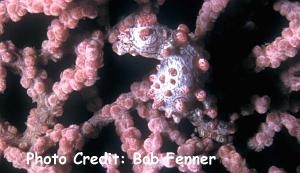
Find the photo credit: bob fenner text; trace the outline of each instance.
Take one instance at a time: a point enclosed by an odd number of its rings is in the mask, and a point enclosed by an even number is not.
[[[213,161],[217,159],[216,156],[208,156],[202,155],[188,156],[176,155],[176,153],[170,152],[165,153],[164,157],[160,157],[156,155],[152,152],[147,155],[142,155],[138,152],[134,152],[132,160],[132,164],[137,165],[141,164],[146,165],[152,165],[159,164],[163,162],[174,163],[178,165],[186,165],[190,164],[197,165],[212,165]],[[90,156],[86,155],[85,156],[83,152],[79,152],[74,155],[72,162],[76,165],[84,165],[88,164],[95,165],[99,164],[103,165],[110,164],[117,164],[119,163],[124,164],[124,155],[120,156],[114,153],[114,154],[106,152],[101,156]],[[39,155],[35,152],[28,152],[26,156],[26,163],[29,164],[33,163],[41,165],[53,165],[58,164],[62,165],[67,164],[67,157],[56,154],[44,156]]]

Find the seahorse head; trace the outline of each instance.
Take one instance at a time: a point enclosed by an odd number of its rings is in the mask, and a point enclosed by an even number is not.
[[[158,23],[155,14],[149,10],[143,10],[139,12],[128,16],[117,25],[111,32],[109,37],[109,41],[113,44],[113,49],[118,55],[122,55],[128,53],[134,56],[138,54],[145,57],[152,58],[156,58],[159,56],[158,53],[161,48],[161,46],[171,35],[170,31],[163,26]]]

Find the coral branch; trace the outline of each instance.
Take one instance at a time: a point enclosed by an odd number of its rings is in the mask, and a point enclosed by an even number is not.
[[[281,80],[286,88],[291,92],[294,91],[299,91],[300,89],[300,63],[293,65],[287,70],[285,71],[281,74]]]
[[[281,129],[281,120],[278,114],[274,113],[271,113],[267,115],[266,119],[266,123],[261,124],[260,131],[254,137],[250,139],[248,143],[249,147],[257,151],[260,151],[265,147],[271,146],[273,142],[273,138],[276,132],[279,132]]]
[[[194,33],[194,37],[197,39],[202,38],[206,33],[206,32],[210,30],[222,11],[225,9],[230,0],[205,0],[199,12],[196,22],[196,27]]]
[[[281,133],[294,137],[300,142],[299,98],[298,93],[300,86],[300,65],[296,58],[283,66],[289,70],[271,70],[261,74],[252,73],[241,64],[249,55],[249,49],[254,44],[245,49],[246,53],[238,51],[240,43],[228,43],[233,49],[222,43],[222,48],[215,48],[216,41],[203,40],[208,31],[212,29],[214,23],[230,2],[254,5],[264,9],[274,2],[267,0],[263,3],[222,0],[205,0],[197,16],[188,15],[188,21],[180,21],[166,19],[162,15],[167,14],[170,7],[172,15],[176,12],[180,12],[179,16],[199,11],[199,7],[193,7],[187,11],[173,10],[173,1],[157,0],[134,0],[134,2],[101,0],[74,1],[70,0],[2,0],[0,7],[0,156],[10,163],[10,167],[23,169],[30,173],[48,172],[53,173],[70,173],[75,162],[74,158],[86,151],[96,155],[104,153],[103,157],[81,155],[84,163],[77,165],[80,169],[72,171],[79,172],[88,160],[94,165],[95,161],[109,173],[131,172],[138,173],[176,172],[198,173],[227,171],[231,173],[245,173],[260,172],[283,173],[295,170],[299,172],[299,164],[298,148],[287,145],[280,147],[288,157],[292,155],[294,160],[287,165],[279,164],[283,169],[272,165],[283,160],[281,150],[279,156],[266,150],[262,154],[266,160],[267,166],[254,161],[252,150],[259,152],[266,148],[272,145],[275,134],[285,128]],[[300,2],[276,1],[273,8],[289,20],[289,26],[282,31],[282,35],[269,44],[255,47],[252,52],[256,57],[256,65],[259,70],[268,67],[276,68],[289,57],[295,57],[300,46]],[[39,44],[19,43],[23,38],[14,38],[15,28],[35,30],[35,26],[27,26],[27,20],[32,20],[41,15],[43,19],[51,20],[47,29],[38,28],[44,32],[36,36],[34,32],[30,37],[40,37]],[[262,11],[247,6],[243,17],[237,16],[239,23],[243,20],[250,20]],[[248,135],[253,133],[258,124],[252,114],[260,114],[260,118],[266,117],[259,130],[252,138],[248,139]],[[281,81],[287,91],[278,89],[272,75],[281,73]],[[55,160],[45,161],[53,157],[62,157],[66,162],[57,164]],[[196,23],[194,34],[190,32],[188,25]],[[224,57],[223,48],[230,52],[233,57]],[[135,2],[138,9],[126,9]],[[100,168],[88,166],[90,172]],[[28,155],[33,153],[36,159],[29,159]],[[241,33],[254,32],[244,28]],[[258,170],[248,168],[246,160],[251,160],[248,165]],[[0,173],[5,165],[0,161]],[[92,138],[101,138],[99,146],[98,140],[88,140]],[[106,141],[113,138],[113,146]],[[70,62],[69,56],[73,56],[75,62]],[[121,17],[130,10],[128,17]],[[216,31],[223,34],[216,25]],[[218,57],[216,52],[221,52],[222,56]],[[148,71],[140,65],[147,65]],[[18,100],[20,95],[26,99]],[[85,114],[78,117],[73,114]],[[37,161],[40,155],[43,161]],[[212,56],[209,60],[208,50]],[[183,4],[191,2],[179,1]],[[122,3],[122,10],[118,9]],[[19,91],[23,87],[25,92]],[[178,26],[173,29],[169,26]],[[248,146],[243,145],[248,141]],[[116,23],[113,27],[110,23]],[[191,21],[195,17],[196,21]]]
[[[223,145],[225,146],[221,146],[218,151],[218,155],[220,158],[222,163],[225,167],[226,169],[232,173],[249,173],[253,172],[247,166],[245,161],[239,153],[235,150],[234,146],[230,145]]]
[[[61,58],[63,53],[62,50],[62,45],[67,39],[69,35],[69,31],[70,29],[74,29],[78,24],[79,20],[86,18],[94,19],[97,15],[97,10],[95,4],[96,3],[92,3],[89,1],[84,1],[80,3],[73,3],[68,6],[69,7],[62,11],[58,17],[58,19],[54,19],[51,23],[51,24],[48,28],[47,34],[48,40],[43,41],[42,46],[42,53],[46,56],[51,56],[54,60],[57,59]]]
[[[300,46],[300,13],[299,11],[300,7],[300,3],[296,2],[280,1],[273,6],[275,10],[280,12],[280,14],[286,17],[289,22],[289,26],[282,31],[281,36],[278,37],[271,43],[261,47],[257,46],[253,49],[253,53],[256,58],[256,65],[258,69],[263,69],[266,67],[276,68],[280,66],[281,63],[289,58],[293,57],[297,54],[297,50]]]
[[[286,173],[286,171],[284,169],[278,168],[275,166],[271,166],[268,171],[268,173]]]

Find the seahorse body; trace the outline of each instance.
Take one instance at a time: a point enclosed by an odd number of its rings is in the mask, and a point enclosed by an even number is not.
[[[203,73],[207,71],[209,66],[208,62],[199,48],[194,45],[189,39],[187,26],[180,24],[176,30],[172,30],[162,25],[157,22],[155,14],[150,11],[144,10],[136,14],[131,14],[119,23],[112,31],[109,37],[109,41],[113,44],[113,49],[117,54],[122,55],[128,53],[134,56],[139,55],[160,60],[160,63],[157,67],[157,73],[152,75],[149,77],[152,84],[148,94],[154,101],[152,106],[165,111],[167,117],[173,116],[175,122],[179,122],[180,118],[193,108],[194,103],[198,100],[204,102],[206,93],[201,89],[203,82],[201,79]]]

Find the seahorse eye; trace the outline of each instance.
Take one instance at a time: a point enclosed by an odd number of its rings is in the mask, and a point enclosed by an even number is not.
[[[145,28],[141,30],[140,29],[139,36],[141,39],[141,40],[145,41],[146,40],[150,37],[153,32],[153,29],[147,28]]]

